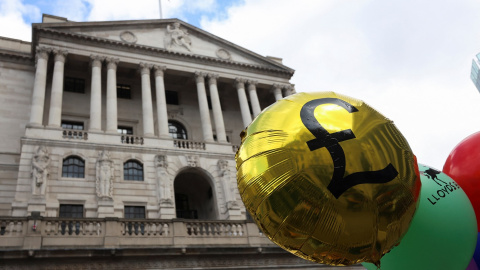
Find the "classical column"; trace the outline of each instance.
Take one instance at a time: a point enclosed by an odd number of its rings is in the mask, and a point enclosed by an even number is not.
[[[247,81],[248,86],[247,87],[249,93],[250,99],[251,104],[254,117],[256,117],[261,112],[261,108],[259,102],[256,89],[257,82],[255,81]]]
[[[92,68],[91,77],[90,112],[90,116],[89,131],[101,131],[101,118],[102,114],[101,103],[101,74],[102,62],[104,59],[104,57],[94,55],[90,55],[91,61],[90,63]]]
[[[284,96],[286,96],[284,97],[289,96],[296,93],[294,89],[294,85],[285,85],[284,88]]]
[[[61,121],[63,90],[64,66],[66,58],[68,52],[64,50],[53,50],[55,55],[54,62],[54,69],[53,74],[51,94],[49,115],[48,126],[51,127],[60,127]]]
[[[222,110],[221,109],[221,105],[218,92],[217,83],[217,79],[219,76],[215,74],[208,74],[208,80],[213,113],[216,132],[218,142],[225,143],[227,142],[225,129]]]
[[[106,108],[106,133],[117,133],[118,124],[117,123],[117,91],[116,74],[117,66],[119,62],[118,58],[106,58],[107,66],[107,85]]]
[[[41,47],[36,47],[36,69],[34,85],[33,89],[32,102],[30,121],[30,126],[41,126],[43,123],[43,116],[45,96],[46,82],[47,69],[48,59],[50,49],[45,48]]]
[[[281,100],[283,98],[282,93],[281,85],[277,84],[273,84],[272,86],[272,90],[275,97],[276,101]]]
[[[246,80],[237,78],[236,80],[235,78],[235,86],[237,90],[240,106],[244,127],[246,127],[250,124],[252,120],[245,91],[245,81]]]
[[[204,140],[207,142],[214,142],[213,138],[212,127],[210,117],[210,115],[206,93],[205,84],[205,79],[204,81],[205,74],[200,72],[196,72],[195,75],[199,105],[200,115],[203,133]]]
[[[167,108],[164,81],[164,72],[167,68],[164,66],[158,66],[154,65],[155,74],[156,97],[157,111],[157,117],[158,133],[160,138],[171,138],[169,133],[168,120]]]
[[[143,125],[143,135],[147,137],[153,137],[154,135],[153,108],[152,105],[151,86],[150,81],[150,73],[152,66],[151,64],[140,63],[141,74],[142,94],[142,103]]]

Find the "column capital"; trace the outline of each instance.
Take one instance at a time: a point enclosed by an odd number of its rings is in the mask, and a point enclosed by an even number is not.
[[[65,63],[66,57],[68,55],[68,51],[67,50],[53,49],[52,51],[55,56],[54,61],[57,62],[59,61]]]
[[[143,75],[148,74],[149,76],[150,72],[150,71],[153,65],[151,64],[141,62],[140,64],[139,62],[139,68],[142,76]]]
[[[118,62],[119,64],[119,59],[117,58],[105,58],[105,60],[107,64],[107,69],[111,69],[116,70],[117,68]]]
[[[234,82],[234,86],[238,89],[240,88],[244,88],[244,85],[246,81],[246,79],[240,78],[235,78]]]
[[[273,83],[271,88],[272,90],[281,89],[283,88],[281,84],[279,84]]]
[[[257,86],[258,82],[253,80],[247,80],[247,86],[248,90],[255,90],[256,88],[256,84]]]
[[[105,59],[105,57],[97,55],[90,55],[90,60],[91,58],[90,65],[93,67],[101,67],[102,63]]]
[[[50,48],[37,46],[36,49],[36,60],[40,59],[38,58],[44,59],[48,59],[49,55],[49,53],[53,50]]]
[[[199,72],[197,71],[194,76],[195,76],[196,83],[204,83],[205,81],[204,79],[206,75],[207,74],[203,72]]]
[[[160,77],[158,76],[162,77],[164,76],[164,72],[167,68],[168,67],[164,66],[153,65],[153,66],[155,77]]]
[[[219,77],[219,75],[217,74],[212,73],[208,73],[207,75],[209,83],[209,85],[217,85],[217,80]]]
[[[288,96],[296,93],[294,89],[294,85],[287,84],[289,85],[284,85],[283,90],[284,88],[285,94],[285,96]]]

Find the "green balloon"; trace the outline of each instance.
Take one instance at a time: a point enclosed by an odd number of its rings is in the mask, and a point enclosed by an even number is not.
[[[409,228],[406,234],[397,247],[394,248],[380,260],[380,269],[385,270],[416,270],[434,269],[455,270],[462,270],[466,269],[473,256],[477,239],[477,226],[475,213],[467,196],[458,184],[445,174],[419,163],[420,176],[422,184],[420,198],[420,203]],[[370,270],[379,269],[372,263],[362,263],[363,266]]]

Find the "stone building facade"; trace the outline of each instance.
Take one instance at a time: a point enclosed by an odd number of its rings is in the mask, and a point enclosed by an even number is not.
[[[262,109],[295,91],[289,80],[295,71],[283,65],[279,58],[261,56],[177,19],[93,22],[73,22],[61,17],[44,15],[42,23],[32,24],[32,43],[0,37],[0,245],[1,267],[82,268],[158,269],[193,268],[215,269],[256,268],[312,269],[320,267],[285,253],[263,236],[254,223],[249,222],[236,187],[234,155],[240,143],[240,133]]]

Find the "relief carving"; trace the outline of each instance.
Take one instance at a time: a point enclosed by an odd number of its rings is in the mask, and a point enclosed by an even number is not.
[[[235,197],[236,186],[231,182],[230,175],[230,169],[227,160],[219,160],[217,164],[219,170],[225,198],[227,208],[230,209],[236,209],[238,208],[238,204]]]
[[[193,167],[197,167],[198,165],[198,156],[186,156],[187,160],[187,162],[188,166]]]
[[[112,199],[113,193],[113,189],[114,167],[113,162],[110,157],[109,151],[104,150],[99,153],[99,157],[96,164],[96,186],[97,196],[102,199],[106,200],[108,199]]]
[[[159,203],[164,204],[173,205],[172,192],[172,183],[170,175],[168,175],[167,170],[168,164],[167,157],[163,155],[157,155],[155,158],[155,165],[157,177],[157,192],[159,199]]]
[[[179,47],[183,47],[187,49],[189,51],[191,51],[192,42],[186,29],[180,29],[180,23],[176,22],[174,23],[169,25],[168,24],[166,29],[167,31],[167,35],[166,35],[164,40],[165,44],[165,49],[170,50],[173,48]]]
[[[49,174],[48,170],[48,166],[50,162],[49,152],[45,146],[40,146],[33,157],[32,162],[32,179],[33,177],[32,193],[35,195],[45,195],[45,191],[47,179]]]

